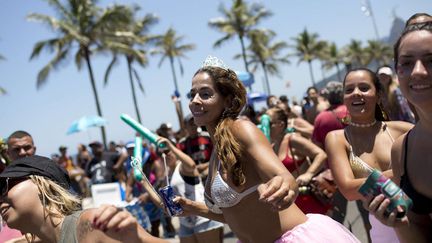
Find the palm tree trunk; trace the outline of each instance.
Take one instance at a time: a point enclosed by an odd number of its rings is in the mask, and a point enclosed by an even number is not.
[[[178,92],[179,92],[177,81],[175,70],[174,61],[175,60],[171,57],[169,57],[171,68],[173,77],[173,81],[175,86],[175,91]]]
[[[271,95],[272,94],[270,88],[268,76],[266,65],[264,62],[261,62],[261,63],[263,70],[266,82],[266,88],[268,93],[267,94],[267,95]]]
[[[180,90],[179,92],[177,81],[173,57],[170,56],[169,58],[174,82],[176,93],[177,91],[179,95],[180,94]],[[182,104],[181,105],[181,101],[179,98],[179,114],[183,115]],[[182,128],[183,121],[183,117],[178,116],[180,117],[178,117],[179,120],[180,128]],[[176,94],[177,96],[177,93]]]
[[[245,66],[246,73],[247,72],[249,73],[248,65],[246,57],[246,48],[245,50],[244,40],[242,36],[239,36],[240,41],[242,50],[242,54]]]
[[[135,87],[134,85],[132,72],[131,59],[130,57],[126,57],[127,61],[129,77],[130,81],[132,96],[135,110],[138,122],[141,123],[142,123],[140,114],[139,110],[136,96]]]
[[[308,61],[309,69],[312,83],[313,87],[317,88],[316,87],[316,86],[313,73],[311,61]]]
[[[337,73],[339,81],[342,82],[342,80],[340,74],[340,68],[338,63],[336,61],[335,65],[337,69]]]
[[[323,62],[321,60],[321,65],[320,69],[321,69],[322,80],[325,80],[326,79],[325,74]]]
[[[98,95],[95,82],[91,64],[90,59],[90,55],[89,50],[86,46],[84,49],[84,53],[88,69],[91,83],[92,90],[95,98],[95,101],[98,115],[101,117],[103,117],[101,109]],[[107,142],[105,128],[104,126],[99,127],[101,128],[102,138],[105,149],[107,148]]]

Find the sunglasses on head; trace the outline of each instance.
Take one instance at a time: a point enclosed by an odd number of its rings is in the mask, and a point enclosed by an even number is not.
[[[10,189],[11,189],[16,185],[28,179],[27,177],[15,178],[9,178],[9,177],[4,181],[5,183],[1,188],[1,197],[5,197]]]
[[[411,31],[426,30],[432,31],[432,21],[429,21],[425,22],[417,23],[409,25],[404,29],[404,33],[411,32]]]

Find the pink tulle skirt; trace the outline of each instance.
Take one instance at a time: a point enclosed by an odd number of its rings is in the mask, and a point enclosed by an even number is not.
[[[283,234],[275,243],[311,243],[315,242],[326,243],[360,243],[360,241],[347,229],[344,226],[327,216],[319,214],[307,214],[308,219],[305,223],[298,225],[291,230]]]

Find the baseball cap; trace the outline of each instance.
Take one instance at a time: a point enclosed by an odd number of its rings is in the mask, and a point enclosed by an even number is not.
[[[128,149],[131,148],[135,148],[135,142],[133,141],[128,141],[130,142],[126,143],[125,147]]]
[[[59,150],[63,150],[67,149],[67,147],[63,145],[62,144],[59,148]]]
[[[339,104],[343,103],[343,85],[341,82],[335,81],[330,81],[326,84],[325,88],[322,93],[323,96],[326,97],[331,105]]]
[[[394,75],[393,74],[393,72],[391,68],[389,67],[381,67],[378,71],[378,75],[383,74],[390,76]]]
[[[101,147],[103,146],[101,142],[97,141],[95,141],[91,142],[88,146],[90,147],[94,146]]]
[[[2,187],[6,185],[3,180],[7,178],[18,178],[27,177],[31,175],[35,175],[42,176],[55,182],[64,188],[68,190],[70,186],[70,179],[68,173],[56,163],[52,160],[46,157],[35,155],[31,156],[18,159],[13,162],[8,166],[5,169],[0,175],[0,188],[3,189]]]

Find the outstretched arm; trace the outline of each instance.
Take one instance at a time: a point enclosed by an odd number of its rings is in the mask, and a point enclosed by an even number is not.
[[[79,242],[136,242],[145,242],[166,243],[167,241],[151,236],[149,233],[138,224],[136,219],[129,212],[111,205],[103,205],[98,208],[86,210],[81,215],[78,221],[77,230],[77,236]]]
[[[181,161],[181,171],[185,174],[189,176],[198,176],[199,174],[195,163],[192,158],[179,149],[172,143],[166,138],[159,136],[158,140],[157,140],[159,145],[161,143],[166,144],[166,148],[173,152],[177,159]]]
[[[261,201],[271,204],[275,210],[281,210],[289,207],[295,199],[298,190],[297,185],[293,177],[280,161],[278,157],[274,152],[269,142],[261,131],[252,123],[248,121],[237,119],[231,128],[233,134],[242,146],[245,160],[251,163],[254,167],[263,183],[258,188]]]
[[[183,210],[183,213],[179,216],[183,216],[196,215],[214,220],[225,223],[225,220],[223,214],[217,214],[210,211],[208,207],[202,202],[193,201],[183,197],[177,197],[173,200],[178,203],[182,206]]]

